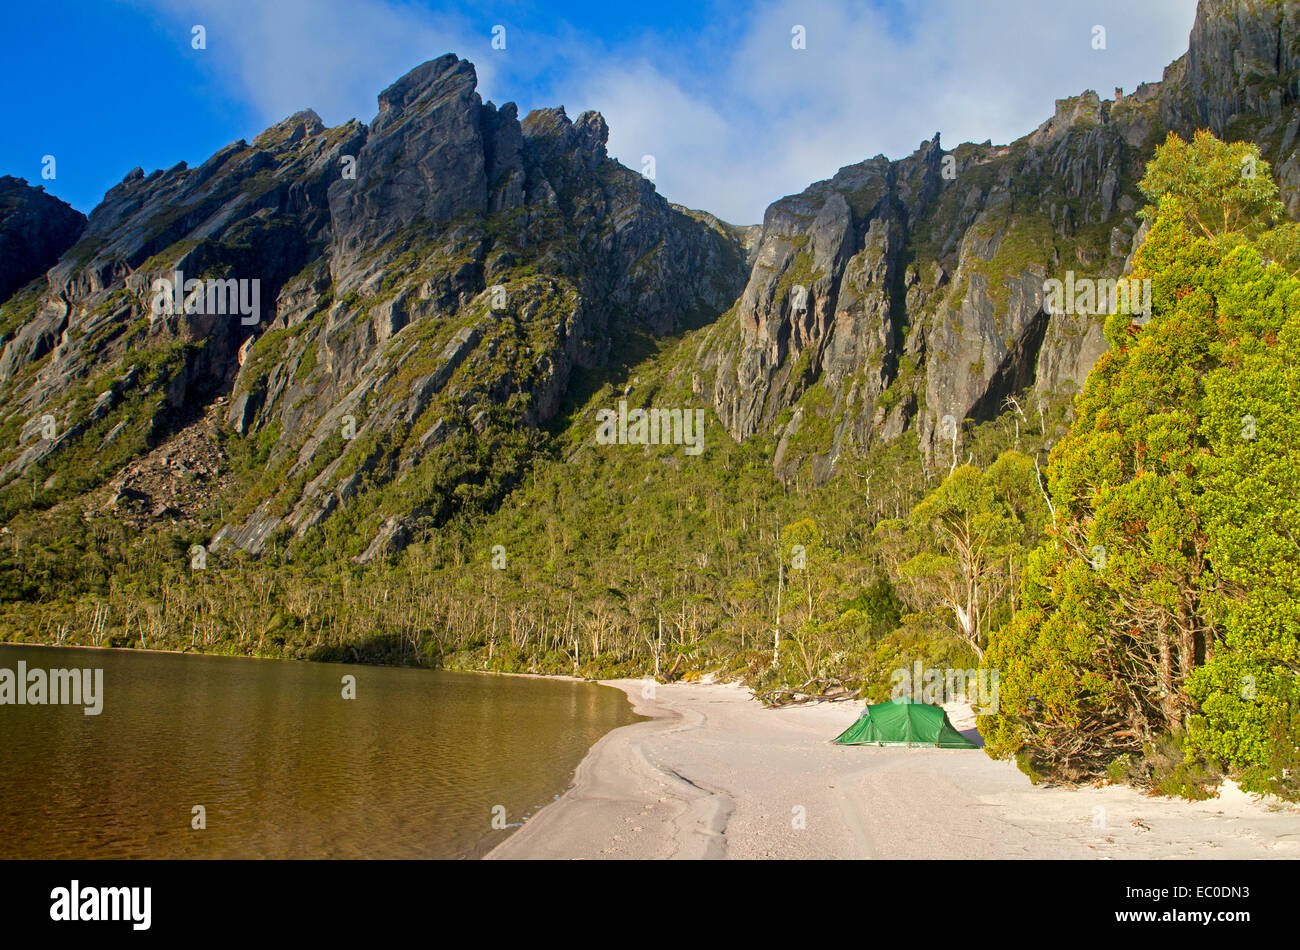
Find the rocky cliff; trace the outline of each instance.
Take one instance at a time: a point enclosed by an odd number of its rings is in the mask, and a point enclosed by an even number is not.
[[[765,216],[756,262],[731,319],[735,325],[707,355],[716,412],[737,439],[771,428],[779,441],[773,464],[785,479],[807,471],[816,482],[829,478],[838,459],[915,430],[927,462],[968,424],[990,420],[1027,392],[1046,401],[1078,389],[1105,347],[1099,314],[1048,314],[1042,285],[1050,277],[1100,280],[1124,274],[1140,236],[1137,183],[1155,146],[1172,130],[1186,137],[1206,126],[1225,138],[1255,140],[1274,164],[1291,212],[1300,211],[1300,174],[1294,149],[1300,119],[1299,4],[1246,0],[1202,0],[1187,54],[1168,68],[1162,81],[1104,99],[1093,91],[1057,103],[1054,117],[1010,146],[966,145],[945,152],[938,135],[899,162],[879,157],[840,170],[833,178],[771,205]]]
[[[1100,314],[1048,313],[1043,288],[1049,277],[1112,278],[1123,274],[1141,237],[1136,184],[1155,145],[1170,131],[1255,139],[1273,162],[1291,211],[1299,211],[1300,3],[1202,0],[1188,53],[1157,82],[1106,99],[1091,91],[1058,103],[1053,117],[1015,143],[944,146],[938,134],[903,159],[870,158],[769,207],[761,227],[739,228],[666,202],[648,181],[607,156],[604,118],[482,102],[472,65],[450,54],[419,66],[380,94],[376,119],[328,128],[309,110],[221,150],[198,167],[128,173],[82,225],[76,214],[13,179],[0,180],[0,240],[7,249],[0,293],[0,522],[34,509],[178,526],[216,555],[322,542],[364,564],[438,529],[457,510],[491,511],[548,443],[596,385],[625,383],[658,337],[698,330],[686,376],[737,440],[770,433],[779,476],[826,481],[840,460],[912,436],[928,465],[958,449],[964,425],[994,418],[1010,404],[1064,407],[1104,349]]]
[[[76,467],[75,488],[88,487],[215,411],[239,443],[252,476],[216,538],[258,553],[277,532],[304,534],[366,492],[403,480],[410,489],[381,512],[361,559],[372,558],[476,492],[488,505],[525,463],[528,447],[505,444],[549,422],[561,407],[575,370],[607,367],[627,334],[665,334],[711,320],[732,302],[745,278],[743,248],[726,226],[667,204],[649,182],[606,156],[607,126],[594,111],[571,121],[562,108],[539,110],[520,120],[512,103],[498,108],[479,99],[473,65],[449,55],[420,66],[381,94],[377,119],[329,129],[311,111],[292,116],[249,143],[235,142],[198,167],[130,173],[92,213],[84,234],[49,273],[46,292],[33,298],[0,356],[0,381],[14,448],[0,464],[0,478],[42,481],[55,496]],[[179,273],[188,290],[158,305],[157,283]],[[136,490],[129,479],[117,479],[115,502]],[[197,297],[189,297],[189,280],[205,282]],[[218,311],[211,306],[212,282],[219,282]],[[258,313],[224,304],[258,302]]]
[[[46,194],[42,188],[29,186],[21,180],[10,176],[0,176],[0,302],[4,302],[22,287],[43,274],[75,243],[85,226],[86,217],[58,199]]]

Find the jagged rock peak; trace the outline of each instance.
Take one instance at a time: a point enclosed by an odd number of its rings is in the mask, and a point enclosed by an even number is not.
[[[783,477],[795,477],[806,459],[816,480],[829,476],[835,460],[915,428],[923,454],[929,459],[941,418],[984,422],[996,416],[1006,396],[1027,391],[1045,399],[1062,399],[1078,389],[1105,348],[1100,320],[1075,321],[1045,312],[1042,300],[1044,277],[1070,271],[1111,279],[1125,272],[1143,235],[1136,213],[1143,200],[1136,186],[1156,145],[1171,131],[1187,137],[1206,126],[1222,137],[1255,141],[1271,164],[1289,212],[1300,213],[1300,5],[1262,0],[1201,0],[1186,54],[1165,71],[1163,80],[1105,100],[1093,90],[1057,101],[1054,116],[1010,145],[966,144],[944,154],[937,137],[908,158],[893,162],[877,155],[768,207],[748,286],[737,306],[737,335],[713,352],[715,408],[728,430],[739,439],[769,428],[780,438],[774,464]],[[825,437],[801,439],[810,413],[819,414]],[[813,385],[822,388],[806,407],[802,397]]]
[[[277,123],[258,135],[254,141],[254,146],[261,147],[273,143],[280,143],[291,146],[308,137],[320,134],[327,128],[317,113],[309,108],[300,111]]]
[[[603,147],[607,144],[609,131],[607,123],[599,112],[589,110],[582,113],[575,124],[575,127],[581,136],[589,142],[592,148]]]
[[[551,138],[591,151],[597,151],[603,156],[609,133],[608,125],[600,113],[590,110],[582,112],[576,121],[570,119],[563,106],[534,109],[524,120],[524,133],[533,138]]]
[[[372,126],[377,130],[393,122],[414,106],[421,104],[432,105],[446,95],[463,96],[473,93],[477,86],[477,75],[473,64],[449,53],[417,66],[378,95],[379,114]]]
[[[31,186],[25,180],[10,176],[0,176],[0,303],[15,291],[53,266],[64,252],[76,242],[85,227],[86,217],[62,201],[46,193],[42,186]]]

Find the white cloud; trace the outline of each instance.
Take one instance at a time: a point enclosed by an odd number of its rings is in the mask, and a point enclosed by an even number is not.
[[[656,154],[659,189],[670,199],[744,224],[759,221],[769,202],[831,175],[840,167],[883,153],[895,158],[909,153],[938,130],[948,148],[967,140],[1007,142],[1026,134],[1053,114],[1054,100],[1094,88],[1108,98],[1114,89],[1160,79],[1164,66],[1185,52],[1196,0],[1067,0],[1046,4],[1038,0],[909,0],[904,29],[867,3],[831,2],[812,5],[791,1],[765,4],[740,24],[731,43],[714,44],[694,69],[661,69],[642,60],[629,69],[607,52],[604,62],[581,61],[565,85],[586,108],[599,108],[611,125],[611,153],[633,167],[643,152]],[[1092,26],[1108,26],[1106,51],[1092,50]],[[807,50],[791,49],[791,27],[806,27]],[[672,61],[669,50],[648,62]]]
[[[209,69],[268,126],[301,109],[314,108],[327,124],[336,125],[354,117],[369,122],[377,112],[377,94],[414,67],[450,51],[475,62],[481,91],[491,86],[495,77],[487,32],[471,30],[460,17],[434,14],[416,5],[378,0],[277,0],[269,3],[256,0],[143,0],[144,4],[160,12],[188,37],[192,23],[206,27]]]
[[[393,0],[280,0],[272,5],[239,0],[143,0],[179,23],[206,22],[213,67],[236,95],[251,103],[268,124],[310,104],[329,123],[374,116],[376,94],[416,64],[450,50],[476,63],[483,97],[532,105],[564,104],[572,116],[589,107],[603,113],[611,127],[610,153],[637,170],[645,154],[655,155],[658,189],[673,201],[708,210],[737,223],[756,223],[770,202],[879,152],[900,158],[939,130],[948,148],[967,140],[1008,142],[1030,131],[1052,114],[1055,100],[1093,88],[1109,98],[1114,87],[1161,79],[1162,68],[1185,51],[1197,0],[906,0],[903,11],[868,0],[769,0],[734,16],[723,14],[694,40],[675,32],[651,32],[615,47],[557,19],[554,35],[539,43],[512,43],[508,57],[491,52],[487,25]],[[791,49],[791,28],[797,23],[807,29],[807,49]],[[1092,50],[1092,26],[1107,27],[1107,50]]]

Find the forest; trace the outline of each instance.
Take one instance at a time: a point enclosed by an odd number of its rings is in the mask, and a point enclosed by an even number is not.
[[[1191,142],[1169,135],[1140,182],[1149,230],[1129,278],[1151,285],[1149,314],[1112,313],[1106,320],[1107,351],[1073,400],[1013,393],[992,422],[964,421],[953,434],[951,457],[926,462],[913,434],[839,461],[829,482],[778,479],[770,433],[737,442],[708,417],[699,454],[671,444],[596,438],[602,413],[624,400],[667,414],[697,405],[692,357],[708,328],[638,341],[625,378],[587,379],[554,422],[535,433],[490,429],[458,457],[477,477],[424,468],[366,495],[301,538],[283,529],[257,558],[162,522],[143,528],[74,507],[17,510],[0,540],[0,623],[8,640],[418,665],[445,669],[568,674],[591,678],[651,675],[663,681],[711,675],[742,680],[770,704],[824,697],[888,698],[895,671],[920,667],[997,672],[998,704],[979,722],[990,756],[1014,758],[1036,781],[1121,781],[1195,799],[1228,774],[1248,789],[1300,800],[1300,472],[1296,466],[1300,425],[1300,229],[1284,216],[1277,188],[1257,148],[1200,133]],[[450,518],[429,521],[398,555],[357,563],[387,494],[426,497],[454,484]],[[236,464],[245,497],[269,479],[257,437],[222,431],[221,448]]]

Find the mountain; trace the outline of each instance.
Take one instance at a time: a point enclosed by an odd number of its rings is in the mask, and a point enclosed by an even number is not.
[[[421,485],[361,556],[368,561],[419,521],[439,522],[459,499],[454,489],[492,481],[488,505],[521,470],[524,457],[508,450],[497,465],[482,448],[551,422],[581,372],[607,371],[627,337],[670,334],[711,320],[731,303],[745,280],[743,252],[734,231],[711,217],[669,205],[648,181],[607,157],[605,120],[592,111],[571,120],[562,108],[537,110],[520,121],[513,103],[498,108],[479,99],[473,65],[450,54],[420,66],[380,94],[377,119],[329,129],[309,110],[288,118],[250,142],[235,142],[195,169],[133,170],[93,211],[81,238],[50,271],[44,293],[17,301],[0,363],[6,421],[16,447],[0,463],[0,480],[29,482],[34,468],[51,491],[74,480],[74,492],[111,480],[115,504],[148,498],[173,515],[179,491],[159,500],[140,487],[177,459],[154,451],[189,426],[225,429],[256,444],[255,467],[271,474],[244,494],[259,496],[215,535],[256,553],[282,525],[302,536],[367,485],[391,483],[420,468]],[[245,299],[262,311],[217,314],[189,304],[155,310],[155,281],[181,278],[249,282]]]
[[[971,427],[1013,410],[1060,416],[1105,348],[1100,319],[1047,312],[1043,282],[1069,273],[1095,279],[1123,275],[1143,234],[1136,183],[1157,142],[1207,126],[1223,137],[1252,139],[1272,162],[1290,212],[1299,213],[1300,3],[1202,0],[1187,52],[1158,81],[1106,99],[1092,91],[1058,102],[1054,116],[1011,145],[967,144],[945,151],[938,134],[905,159],[871,158],[770,206],[760,227],[740,228],[667,202],[649,181],[606,155],[607,127],[601,115],[542,108],[520,119],[515,106],[482,102],[472,64],[449,54],[419,66],[380,94],[376,119],[328,128],[309,110],[221,150],[198,167],[129,172],[82,224],[50,198],[9,178],[0,189],[0,243],[17,248],[0,280],[0,520],[27,538],[124,524],[179,560],[196,543],[217,558],[311,549],[376,564],[460,517],[491,517],[535,464],[590,440],[592,394],[622,394],[642,408],[668,392],[710,406],[732,438],[761,444],[776,477],[794,485],[825,484],[849,460],[900,445],[929,472],[944,469]],[[200,299],[165,282],[202,281]]]
[[[1206,127],[1222,138],[1254,140],[1273,163],[1290,213],[1300,212],[1300,171],[1294,147],[1300,122],[1296,88],[1300,77],[1300,4],[1249,0],[1202,0],[1186,55],[1166,69],[1163,80],[1105,100],[1092,90],[1057,103],[1054,117],[1009,146],[964,145],[945,153],[937,135],[904,160],[869,159],[768,207],[750,280],[705,362],[713,374],[713,408],[736,439],[774,428],[780,442],[773,463],[786,481],[805,471],[818,483],[831,476],[836,460],[916,430],[927,463],[949,438],[940,421],[984,423],[1006,411],[1007,399],[1028,392],[1041,399],[1059,399],[1076,393],[1105,348],[1100,319],[1046,312],[1043,281],[1069,272],[1095,280],[1123,275],[1144,232],[1136,213],[1143,201],[1135,186],[1155,148],[1171,131],[1186,138]]]
[[[42,188],[29,186],[21,180],[10,176],[0,176],[0,303],[51,268],[79,237],[85,225],[86,217],[58,199],[46,194]]]

